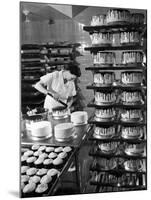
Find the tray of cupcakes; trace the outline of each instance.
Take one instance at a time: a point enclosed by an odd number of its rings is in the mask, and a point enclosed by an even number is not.
[[[33,145],[23,145],[21,149],[21,197],[28,197],[43,196],[47,195],[48,196],[50,192],[55,186],[59,179],[59,178],[66,169],[66,168],[71,161],[72,156],[74,152],[74,148],[69,146],[63,147],[64,146],[59,146],[55,147],[47,145],[48,146],[37,145],[39,144],[35,144]]]

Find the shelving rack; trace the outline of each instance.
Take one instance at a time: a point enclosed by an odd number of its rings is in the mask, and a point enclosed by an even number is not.
[[[142,85],[138,86],[129,86],[123,85],[119,82],[117,82],[111,86],[97,86],[94,84],[87,86],[87,88],[96,91],[102,91],[102,92],[115,89],[119,91],[119,94],[123,90],[127,90],[131,91],[140,90],[143,96],[143,103],[134,105],[124,105],[121,101],[117,101],[110,105],[106,105],[102,104],[98,105],[95,102],[93,98],[88,105],[88,107],[98,108],[107,108],[114,107],[118,112],[116,118],[112,121],[96,121],[94,115],[90,116],[89,123],[95,126],[110,126],[114,125],[116,128],[117,133],[116,133],[115,137],[106,139],[102,138],[97,138],[93,136],[94,130],[89,138],[93,143],[92,147],[89,153],[89,155],[93,157],[93,160],[89,170],[91,175],[90,184],[96,186],[96,192],[126,191],[135,190],[143,190],[147,189],[147,146],[146,107],[146,103],[147,85],[145,80]],[[133,24],[113,24],[115,25],[95,26],[85,26],[83,29],[91,34],[95,33],[104,32],[119,33],[125,31],[137,31],[141,32],[142,37],[146,35],[146,31],[147,29],[146,24],[141,25]],[[127,71],[136,70],[144,72],[146,80],[146,73],[147,69],[146,62],[142,64],[134,65],[114,64],[111,66],[104,66],[100,64],[93,64],[85,69],[93,72],[100,72],[110,70],[115,72],[123,70]],[[127,45],[109,46],[97,45],[84,48],[86,51],[90,51],[90,53],[96,53],[99,51],[111,51],[140,50],[146,52],[146,47],[142,45]],[[125,122],[120,120],[119,113],[121,108],[138,108],[142,110],[144,114],[142,121],[134,122]],[[120,131],[122,126],[140,126],[144,128],[144,133],[143,137],[136,139],[128,139],[122,138]],[[145,143],[145,153],[142,155],[127,155],[124,151],[124,143],[133,144],[138,144]],[[143,160],[143,169],[131,171],[124,168],[122,160],[129,160],[131,159],[138,160]],[[101,143],[107,143],[109,142],[118,142],[119,146],[117,148],[116,152],[106,154],[101,151],[98,146]],[[98,164],[100,160],[104,158],[108,160],[113,158],[116,159],[116,166],[112,169],[106,169],[102,167]],[[114,175],[117,180],[114,181],[110,178]],[[123,179],[120,178],[123,177]]]

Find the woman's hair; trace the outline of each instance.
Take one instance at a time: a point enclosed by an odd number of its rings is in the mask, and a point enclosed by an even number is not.
[[[70,64],[66,66],[65,65],[65,70],[69,70],[71,74],[76,75],[74,76],[80,77],[81,75],[81,71],[78,65],[79,64]]]

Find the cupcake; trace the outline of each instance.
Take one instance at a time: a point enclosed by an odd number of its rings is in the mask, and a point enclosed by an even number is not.
[[[21,165],[26,165],[27,164],[26,161],[28,158],[28,156],[22,155],[21,158]]]
[[[61,158],[57,157],[54,161],[53,159],[53,164],[55,168],[59,169],[63,167],[63,160]]]
[[[21,184],[23,181],[24,184],[28,183],[30,177],[27,175],[22,175],[21,178]]]
[[[57,147],[59,148],[55,148],[54,152],[59,153],[63,151],[63,147]]]
[[[22,191],[25,186],[25,183],[23,182],[21,182],[20,188]]]
[[[64,160],[67,158],[67,153],[66,152],[62,152],[58,154],[58,158],[60,158]]]
[[[46,146],[40,146],[38,150],[39,151],[44,151],[46,148]]]
[[[44,158],[44,159],[48,157],[48,154],[47,153],[43,153],[39,155],[39,158]]]
[[[33,167],[34,168],[29,168],[26,172],[26,173],[28,176],[32,176],[36,174],[37,173],[37,169]]]
[[[40,147],[38,144],[34,144],[31,148],[33,151],[37,151]]]
[[[36,184],[32,182],[26,185],[25,186],[23,189],[23,196],[26,197],[30,197],[34,196],[34,190],[35,192]]]
[[[40,196],[48,194],[48,184],[39,184],[36,189],[35,191],[36,195],[36,196]]]
[[[38,177],[39,176],[43,176],[43,175],[47,174],[48,170],[44,168],[41,169],[40,168],[37,172]]]
[[[64,147],[63,150],[64,152],[68,153],[72,151],[72,148],[68,146],[66,147]]]
[[[40,150],[36,151],[35,151],[33,155],[37,157],[39,157],[42,153],[42,151],[38,151]]]
[[[43,164],[44,158],[42,156],[41,158],[39,157],[34,163],[37,168],[43,168]]]
[[[53,164],[53,160],[51,159],[45,159],[43,162],[45,168],[49,169],[53,166],[52,162]]]
[[[53,147],[47,147],[45,150],[45,152],[49,153],[54,151],[55,148]]]
[[[24,155],[25,156],[32,156],[34,152],[31,150],[29,150],[25,152]]]
[[[30,176],[29,183],[32,182],[36,184],[40,182],[40,177],[36,175],[35,175],[31,177]]]
[[[45,184],[46,184],[50,185],[52,181],[52,177],[48,175],[45,175],[41,178],[40,183]]]
[[[57,154],[53,152],[52,152],[47,156],[52,159],[57,157]]]
[[[28,166],[30,167],[34,167],[34,162],[36,161],[36,157],[32,156],[33,157],[29,157],[26,161]]]
[[[21,168],[21,172],[22,176],[24,174],[26,174],[26,172],[29,168],[29,166],[22,166]]]
[[[48,170],[47,175],[52,177],[53,181],[59,176],[60,172],[56,169],[52,168],[53,169]]]

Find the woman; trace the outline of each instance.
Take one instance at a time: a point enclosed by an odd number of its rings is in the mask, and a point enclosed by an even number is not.
[[[56,71],[45,75],[40,78],[40,81],[35,84],[35,88],[42,93],[46,95],[45,101],[44,104],[44,108],[48,108],[51,113],[53,108],[59,106],[64,106],[55,99],[58,99],[62,101],[67,104],[69,108],[72,105],[73,97],[74,96],[76,95],[76,91],[74,81],[76,77],[76,75],[71,73],[69,70],[62,70],[60,71]],[[50,93],[53,97],[49,96]]]

